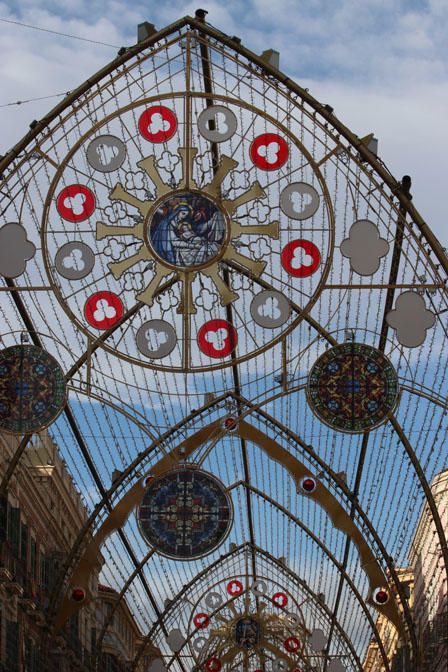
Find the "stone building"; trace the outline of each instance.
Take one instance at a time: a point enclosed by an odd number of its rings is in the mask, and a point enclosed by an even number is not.
[[[427,672],[445,672],[448,668],[448,589],[446,572],[444,567],[442,553],[434,524],[428,506],[425,506],[420,517],[411,546],[409,556],[410,563],[414,569],[415,582],[414,593],[414,614],[418,636],[423,654],[423,663]],[[448,535],[448,469],[435,476],[432,483],[431,488],[445,534]]]
[[[401,655],[401,651],[397,631],[382,614],[376,620],[376,626],[388,659],[397,672],[402,672],[402,668],[398,666]],[[363,667],[364,672],[379,672],[385,669],[377,641],[373,640],[369,643],[364,660]],[[403,568],[397,570],[397,574],[402,585],[405,595],[408,596],[408,603],[412,610],[414,576],[412,568]],[[397,596],[392,587],[392,593],[395,599]]]
[[[91,669],[92,653],[106,614],[119,594],[105,586],[97,587],[102,560],[99,556],[96,570],[92,574],[90,589],[97,598],[88,604],[71,620],[52,644],[49,658],[44,661],[40,657],[39,644],[42,639],[50,597],[62,564],[87,516],[87,512],[67,470],[60,457],[56,446],[47,432],[41,432],[27,448],[9,483],[7,494],[0,498],[0,672],[43,672],[48,669],[60,672],[72,672]],[[108,672],[122,672],[135,653],[136,646],[141,640],[141,633],[125,601],[121,602],[104,637],[103,655],[98,669]],[[0,483],[5,475],[10,460],[18,444],[18,438],[2,433],[0,437]]]
[[[102,638],[101,647],[100,666],[101,672],[125,672],[136,655],[138,647],[143,642],[143,636],[125,600],[119,600],[119,593],[112,588],[99,584],[98,589],[98,598],[96,602],[96,621],[97,635]],[[145,672],[148,668],[145,660],[141,660],[137,672]]]
[[[448,668],[448,595],[447,578],[443,563],[443,558],[434,523],[427,504],[420,516],[410,548],[408,569],[399,570],[400,579],[409,595],[409,605],[411,606],[422,657],[423,669],[428,672],[445,672]],[[386,653],[392,667],[392,672],[404,672],[401,653],[397,645],[397,634],[384,617],[380,616],[375,623],[385,645]],[[448,469],[435,476],[431,488],[444,530],[448,533]],[[364,672],[381,672],[384,668],[377,644],[372,640],[367,650],[363,666]]]

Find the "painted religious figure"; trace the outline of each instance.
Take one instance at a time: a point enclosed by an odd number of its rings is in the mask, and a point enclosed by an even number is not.
[[[171,265],[185,268],[204,265],[217,257],[223,246],[226,230],[224,216],[212,201],[200,195],[186,192],[165,200],[154,215],[151,222],[149,234],[151,245],[158,256],[164,261]]]
[[[236,622],[235,629],[235,642],[240,647],[247,650],[253,648],[259,644],[261,636],[259,622],[249,616],[240,619]]]

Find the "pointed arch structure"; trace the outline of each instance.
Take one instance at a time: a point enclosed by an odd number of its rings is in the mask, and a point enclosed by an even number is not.
[[[448,567],[447,539],[431,482],[446,466],[446,328],[448,260],[442,245],[413,205],[409,176],[398,182],[372,150],[371,135],[360,139],[340,121],[332,110],[281,72],[266,52],[260,57],[207,23],[199,10],[127,49],[71,93],[45,117],[32,123],[28,134],[0,160],[2,183],[0,237],[8,224],[20,225],[37,250],[21,273],[4,276],[1,289],[4,347],[30,340],[60,361],[69,390],[68,404],[49,430],[88,508],[83,528],[74,532],[45,613],[48,646],[95,595],[88,587],[99,553],[104,557],[103,578],[129,606],[144,635],[131,669],[146,655],[169,671],[194,670],[184,596],[206,594],[210,583],[245,576],[248,585],[266,576],[304,598],[307,638],[317,628],[324,632],[326,645],[289,663],[329,672],[336,660],[347,670],[361,670],[369,640],[376,642],[384,669],[391,670],[392,644],[403,652],[409,671],[421,670],[421,651],[412,610],[400,579],[423,506],[434,528],[441,560]],[[229,538],[204,558],[184,562],[166,558],[144,543],[134,516],[147,486],[146,479],[187,462],[218,476],[236,511]],[[379,420],[348,429],[326,421],[310,405],[310,372],[321,356],[344,345],[387,358],[397,375],[397,397]],[[198,215],[184,237],[180,257],[156,247],[154,230],[174,220],[175,208]],[[63,246],[82,242],[93,249],[93,275],[72,274],[56,258]],[[3,473],[0,490],[3,497],[31,458],[33,433],[18,435],[15,453]],[[199,335],[213,319],[239,340],[220,358]],[[225,222],[225,235],[217,236],[199,263],[186,243],[192,237],[198,245],[213,212]],[[115,317],[102,322],[88,313],[88,302],[100,292],[115,296]],[[160,351],[141,328],[157,330],[162,322],[175,332],[172,350]],[[276,309],[285,297],[287,318],[280,324],[257,308],[263,291]],[[275,669],[268,648],[260,659],[246,657],[246,670]],[[106,620],[91,653],[91,669],[100,670],[101,648],[108,625]],[[93,195],[95,212],[77,212],[70,198]],[[177,628],[186,636],[184,645],[170,650],[169,634]],[[83,586],[87,600],[80,606],[69,599],[74,586]],[[297,246],[313,259],[297,268],[292,264]],[[371,598],[377,588],[388,591],[388,602],[378,605]],[[317,489],[307,494],[300,488],[304,478],[316,479]],[[369,242],[369,255],[355,241],[359,230]],[[268,154],[271,141],[278,154]]]

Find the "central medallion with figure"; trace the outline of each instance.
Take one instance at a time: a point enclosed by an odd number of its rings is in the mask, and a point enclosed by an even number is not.
[[[235,624],[234,629],[234,638],[236,645],[240,648],[247,650],[254,649],[260,643],[262,634],[260,621],[248,615],[238,619]]]
[[[188,269],[196,269],[205,267],[215,262],[222,254],[228,239],[228,228],[224,214],[211,199],[200,193],[189,191],[183,191],[171,194],[156,205],[148,214],[146,228],[147,241],[155,256],[162,262],[175,268]]]

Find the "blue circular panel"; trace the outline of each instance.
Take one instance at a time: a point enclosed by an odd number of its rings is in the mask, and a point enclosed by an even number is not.
[[[368,345],[352,342],[338,345],[327,350],[314,364],[309,375],[307,389],[307,397],[312,410],[323,422],[340,431],[359,433],[371,430],[387,420],[389,414],[397,405],[399,389],[397,373],[388,359],[382,352]]]
[[[221,253],[226,237],[226,223],[223,214],[211,200],[199,194],[191,192],[183,192],[171,196],[160,203],[150,219],[148,235],[150,244],[155,254],[159,257],[161,261],[177,268],[188,268],[205,266],[213,262]]]
[[[41,348],[33,345],[16,345],[0,351],[0,428],[8,432],[16,434],[30,433],[42,430],[46,427],[55,419],[62,409],[66,400],[66,386],[63,372],[58,363],[51,355]]]
[[[233,519],[233,509],[231,500],[222,483],[213,476],[194,467],[185,467],[168,472],[155,479],[147,488],[137,512],[137,518],[140,530],[146,541],[161,554],[174,559],[189,560],[209,554],[223,542],[230,530]]]

